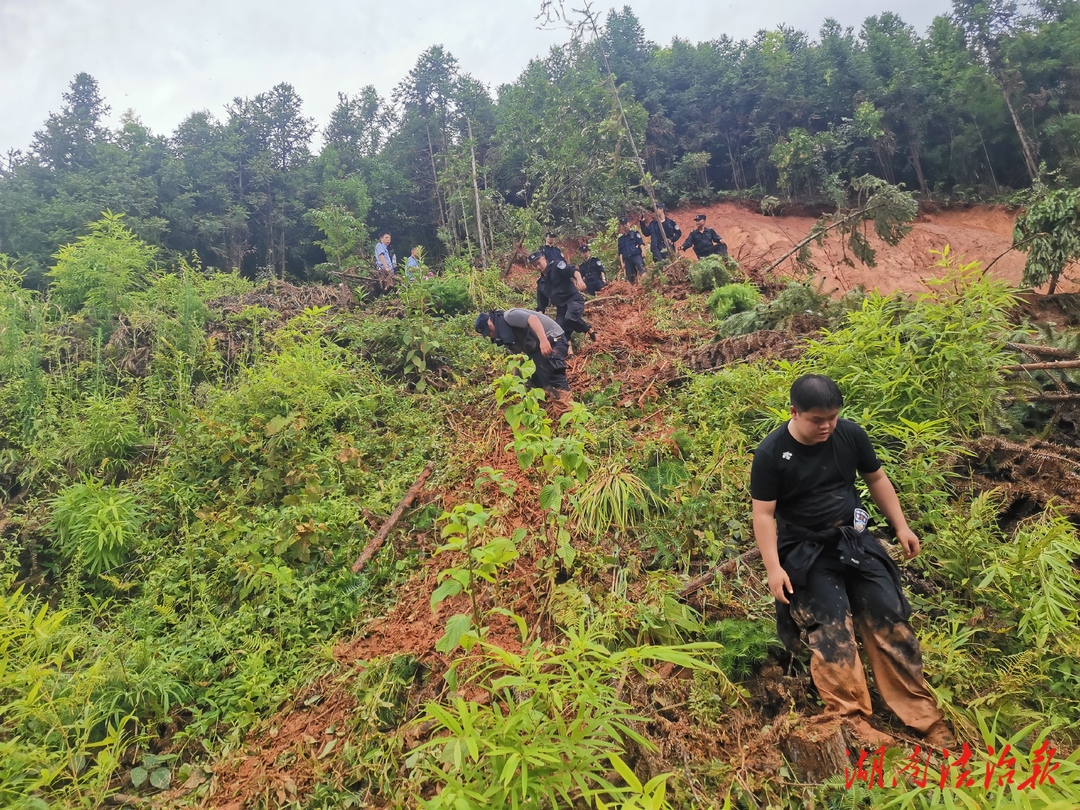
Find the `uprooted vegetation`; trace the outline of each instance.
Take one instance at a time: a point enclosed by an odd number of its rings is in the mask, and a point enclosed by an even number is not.
[[[874,789],[815,768],[805,754],[837,731],[823,723],[804,663],[779,648],[761,565],[739,558],[752,547],[747,480],[750,450],[784,416],[789,382],[810,369],[832,375],[848,395],[847,416],[869,427],[925,549],[906,569],[931,687],[972,752],[975,785],[947,789],[951,801],[1039,807],[1080,802],[1075,759],[1080,603],[1077,481],[1075,340],[1066,329],[1026,327],[1010,289],[945,255],[930,293],[921,299],[870,294],[832,301],[812,284],[787,286],[721,321],[683,274],[643,289],[615,283],[587,308],[602,337],[580,344],[570,372],[579,406],[557,423],[520,379],[529,369],[472,335],[468,304],[524,301],[492,271],[475,270],[363,304],[341,287],[262,286],[184,266],[139,291],[118,289],[113,311],[74,302],[61,311],[4,275],[0,442],[4,589],[0,599],[0,796],[5,807],[94,806],[106,801],[223,807],[596,807],[925,806],[941,794],[906,780]],[[380,552],[360,574],[351,566],[429,460],[437,471]],[[1015,784],[982,786],[988,751],[1009,742],[1016,758]],[[1017,787],[1046,757],[1046,740],[1058,750],[1054,779],[1029,792]],[[726,562],[725,574],[683,596],[687,582]],[[1050,358],[1066,366],[1015,370]]]

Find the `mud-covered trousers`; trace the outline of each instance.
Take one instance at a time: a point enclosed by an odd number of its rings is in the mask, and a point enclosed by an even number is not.
[[[815,561],[807,574],[805,586],[797,587],[791,599],[790,615],[805,637],[811,652],[811,677],[828,710],[844,716],[871,716],[872,709],[865,673],[857,651],[856,634],[862,642],[881,697],[902,722],[923,733],[943,716],[925,686],[921,654],[918,641],[908,623],[908,610],[893,578],[883,562],[872,555],[864,555],[859,568],[844,564],[834,552],[825,551]]]

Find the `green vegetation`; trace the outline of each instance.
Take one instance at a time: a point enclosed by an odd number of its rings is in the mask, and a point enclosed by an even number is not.
[[[1044,184],[1076,181],[1075,62],[1076,8],[1042,3],[1030,19],[1006,4],[957,3],[955,18],[939,18],[922,39],[891,13],[868,19],[858,35],[826,22],[818,42],[785,28],[750,41],[652,46],[629,10],[611,13],[596,42],[577,40],[533,63],[494,99],[439,46],[425,51],[388,106],[371,88],[340,98],[318,157],[307,151],[314,126],[289,85],[231,104],[225,124],[195,113],[167,140],[127,118],[116,133],[99,125],[106,108],[91,77],[81,74],[32,147],[0,173],[0,565],[0,806],[31,810],[155,802],[163,806],[526,808],[1074,807],[1080,805],[1080,538],[1068,476],[1072,449],[1033,446],[1069,438],[1070,411],[1041,412],[1009,374],[1018,341],[1039,339],[1016,321],[1016,292],[944,249],[926,295],[826,294],[812,281],[779,281],[721,256],[655,276],[650,288],[608,298],[597,319],[648,318],[659,337],[645,349],[585,343],[573,368],[574,409],[553,421],[543,391],[526,385],[535,368],[474,335],[473,312],[530,301],[532,281],[501,273],[521,240],[533,245],[544,228],[608,234],[595,251],[610,262],[614,215],[641,202],[639,167],[627,157],[631,133],[662,196],[673,199],[751,192],[773,210],[793,199],[831,206],[808,239],[839,232],[856,258],[869,262],[868,223],[888,242],[903,238],[916,204],[893,180],[940,197],[995,194],[1030,183],[1029,146],[1051,165],[1016,227],[1032,284],[1056,277],[1075,252],[1075,193]],[[904,566],[930,687],[971,752],[972,785],[929,769],[930,788],[890,776],[905,763],[899,750],[887,753],[884,784],[806,781],[777,751],[790,728],[818,710],[802,661],[781,651],[762,571],[737,560],[752,546],[747,476],[752,448],[786,416],[789,383],[809,370],[834,376],[847,396],[846,416],[870,428],[924,552]],[[681,362],[713,336],[685,328],[688,314],[720,340],[775,329],[801,334],[798,359],[738,361],[696,374]],[[427,245],[439,275],[375,289],[367,242],[386,223],[402,223],[395,242]],[[983,439],[1016,445],[1048,465],[1036,483],[972,449]],[[429,461],[436,471],[365,569],[352,568]],[[1080,345],[1075,329],[1043,325],[1045,342],[1060,354]],[[1014,783],[982,783],[1009,744],[1016,760]],[[1077,378],[1063,375],[1048,401],[1069,403]],[[723,564],[726,573],[686,594],[688,581]],[[284,279],[334,278],[334,287],[293,286]],[[1040,87],[1046,102],[1009,116]],[[618,109],[603,64],[620,82]]]
[[[372,87],[345,88],[326,122],[304,115],[303,100],[288,82],[230,103],[221,117],[194,111],[170,134],[152,132],[132,113],[111,130],[104,122],[110,108],[93,76],[80,72],[25,150],[15,151],[0,174],[0,250],[21,262],[33,287],[43,287],[55,253],[85,234],[86,225],[110,210],[123,215],[126,229],[167,256],[198,256],[204,265],[268,277],[324,280],[327,272],[370,274],[374,239],[388,228],[402,262],[413,245],[423,246],[432,266],[465,254],[486,261],[553,227],[571,237],[597,232],[602,222],[658,199],[670,204],[728,196],[762,200],[763,210],[781,211],[792,203],[846,207],[859,192],[852,181],[880,182],[887,196],[900,184],[937,203],[1006,198],[1030,186],[1067,191],[1080,183],[1080,82],[1071,67],[1080,63],[1080,12],[1072,1],[957,0],[921,34],[894,12],[875,14],[848,30],[828,18],[815,33],[782,26],[742,40],[654,42],[628,5],[591,24],[562,4],[541,0],[542,16],[573,30],[569,38],[494,89],[481,84],[442,45],[426,48],[387,100]],[[60,268],[65,293],[77,301],[87,264]],[[92,305],[114,309],[125,282],[122,272]],[[845,233],[857,255],[868,248],[857,229]],[[116,257],[120,270],[143,256]],[[317,123],[323,139],[319,150],[311,148]]]

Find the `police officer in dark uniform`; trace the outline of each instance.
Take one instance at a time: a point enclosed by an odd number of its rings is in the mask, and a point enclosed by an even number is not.
[[[620,217],[619,222],[618,253],[628,282],[637,283],[638,276],[644,274],[644,241],[639,233],[629,228],[629,217]]]
[[[595,296],[607,283],[605,269],[599,259],[590,256],[590,246],[586,244],[578,248],[583,257],[579,267],[579,271],[586,285],[586,292]]]
[[[475,323],[475,330],[494,343],[505,347],[512,353],[521,353],[529,357],[535,365],[535,371],[527,385],[544,389],[556,412],[560,414],[570,411],[573,405],[570,388],[566,373],[569,340],[562,327],[543,313],[522,309],[512,309],[505,311],[480,312]]]
[[[556,321],[565,331],[569,340],[574,332],[581,332],[595,339],[595,332],[584,316],[584,299],[581,293],[587,288],[577,267],[568,264],[564,261],[560,261],[553,265],[548,265],[547,260],[542,251],[538,250],[529,256],[530,263],[538,265],[542,278],[546,279],[545,289],[549,302],[556,306]]]
[[[671,243],[673,247],[682,233],[674,221],[666,216],[666,206],[661,203],[657,205],[657,218],[650,223],[646,223],[645,215],[641,217],[640,228],[642,235],[648,234],[650,238],[650,246],[654,262],[659,262],[667,257],[667,246],[666,241]]]
[[[539,248],[547,260],[549,266],[554,266],[560,261],[567,261],[560,248],[555,245],[556,234],[548,231],[545,235],[545,244]]]
[[[699,214],[695,219],[696,226],[681,246],[684,251],[691,247],[699,259],[711,255],[728,255],[728,249],[721,237],[711,228],[705,226],[706,218],[705,214]]]

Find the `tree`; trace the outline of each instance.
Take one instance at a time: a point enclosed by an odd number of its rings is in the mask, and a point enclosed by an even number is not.
[[[1073,188],[1052,190],[1039,186],[1034,192],[1031,202],[1017,220],[1014,229],[1014,246],[1028,254],[1021,283],[1035,288],[1049,281],[1048,294],[1054,294],[1059,276],[1069,263],[1080,261],[1080,190]]]
[[[82,72],[77,74],[69,86],[69,91],[63,94],[64,104],[60,113],[50,113],[44,128],[35,134],[31,149],[45,166],[53,168],[88,168],[91,163],[91,151],[94,144],[106,137],[106,131],[101,125],[101,119],[109,113],[110,109],[101,96],[97,81],[87,73]]]
[[[1037,148],[1020,119],[1013,99],[1019,80],[1016,72],[1007,60],[1005,52],[1007,39],[1014,33],[1018,24],[1017,5],[1013,0],[953,0],[954,17],[958,25],[964,30],[969,46],[982,60],[987,69],[997,82],[1020,141],[1022,155],[1031,182],[1038,180]]]

